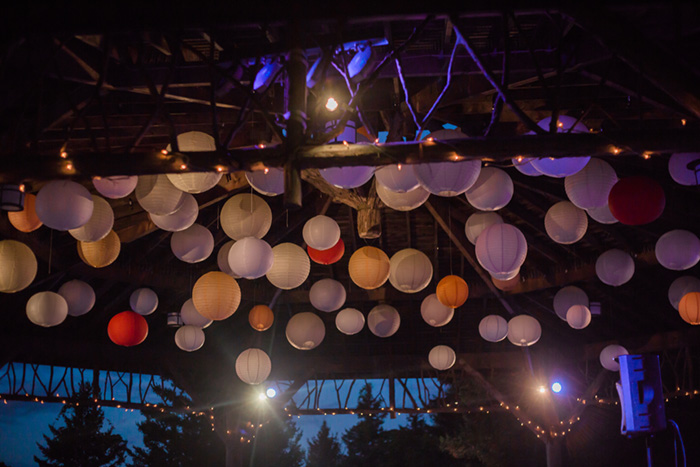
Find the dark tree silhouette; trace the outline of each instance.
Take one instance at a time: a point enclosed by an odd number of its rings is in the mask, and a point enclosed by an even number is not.
[[[270,466],[281,467],[302,467],[304,459],[304,453],[300,443],[301,434],[295,424],[288,418],[281,420],[279,416],[274,416],[255,432],[255,437],[251,445],[250,460],[244,464],[253,467],[266,467]]]
[[[316,437],[308,442],[308,446],[306,467],[339,467],[342,463],[343,457],[341,453],[341,447],[336,437],[329,434],[330,430],[325,420],[324,420]]]
[[[346,446],[347,452],[343,465],[347,467],[361,467],[369,465],[386,465],[388,457],[387,452],[387,437],[382,427],[384,415],[373,415],[366,413],[358,416],[361,420],[343,434],[342,439]],[[368,383],[361,389],[358,399],[358,409],[379,409],[379,402],[374,400],[372,396],[372,385]]]
[[[441,432],[440,428],[429,424],[420,415],[410,415],[408,426],[403,426],[397,429],[387,432],[388,438],[388,456],[387,461],[384,465],[388,467],[420,467],[430,465],[437,465],[445,467],[465,465],[440,448],[440,438]]]

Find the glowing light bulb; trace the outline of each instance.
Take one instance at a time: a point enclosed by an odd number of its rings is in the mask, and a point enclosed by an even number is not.
[[[545,386],[541,386],[538,388],[538,392],[542,394],[543,394],[547,391],[546,390]]]
[[[332,112],[336,110],[337,109],[339,105],[337,101],[332,97],[329,97],[325,105],[326,109]]]
[[[560,393],[562,389],[562,387],[561,383],[557,382],[554,382],[551,386],[551,390],[555,393]]]

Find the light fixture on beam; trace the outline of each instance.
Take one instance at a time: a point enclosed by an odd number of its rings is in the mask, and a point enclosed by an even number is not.
[[[24,203],[25,189],[23,184],[0,184],[0,209],[7,211],[22,211],[24,208]]]
[[[263,93],[275,80],[283,66],[277,58],[273,58],[258,71],[254,80],[253,89],[257,92]]]

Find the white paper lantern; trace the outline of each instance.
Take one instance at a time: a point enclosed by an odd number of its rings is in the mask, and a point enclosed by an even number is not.
[[[256,195],[248,194],[238,194],[229,199],[224,205],[221,211],[220,218],[221,226],[227,236],[235,240],[250,236],[259,238],[263,238],[269,230],[272,222],[272,214],[269,206],[263,199]]]
[[[627,253],[618,249],[611,249],[600,255],[595,264],[596,273],[599,279],[605,284],[613,286],[619,286],[624,284],[630,280],[634,274],[635,270],[634,262],[631,256]]]
[[[492,167],[485,167],[481,169],[479,176],[476,181],[465,193],[468,202],[475,208],[482,211],[495,211],[501,209],[509,203],[513,195],[514,190],[512,181],[509,175],[504,171],[498,168]]]
[[[214,239],[212,233],[205,227],[199,224],[194,224],[186,230],[173,233],[171,237],[171,249],[177,258],[188,263],[197,263],[205,260],[212,254],[214,247]]]
[[[586,307],[590,307],[589,298],[585,291],[575,286],[567,286],[560,289],[555,295],[553,301],[553,307],[555,312],[559,318],[565,321],[567,320],[567,312],[572,306],[581,305]]]
[[[565,178],[565,191],[570,201],[579,208],[584,209],[598,208],[604,206],[608,203],[608,197],[611,189],[618,180],[617,175],[611,165],[602,159],[592,158],[581,171]]]
[[[342,284],[334,279],[327,278],[316,282],[312,286],[309,292],[309,299],[313,307],[320,311],[331,312],[338,310],[344,305],[346,298],[346,291]]]
[[[615,359],[621,355],[628,355],[629,353],[625,347],[615,344],[611,344],[602,349],[599,358],[601,365],[606,369],[610,371],[620,371],[619,361]]]
[[[231,269],[229,262],[229,254],[230,250],[235,243],[235,240],[231,240],[222,245],[217,254],[217,263],[219,270],[237,279],[241,278],[235,274]]]
[[[591,321],[591,313],[588,307],[583,305],[573,305],[568,309],[566,316],[566,320],[570,327],[574,329],[583,329],[589,325]]]
[[[573,157],[553,158],[546,157],[534,160],[530,163],[535,169],[545,175],[556,178],[561,178],[575,174],[584,168],[590,159],[590,157]],[[557,132],[562,133],[589,133],[588,127],[580,122],[576,123],[577,119],[567,116],[560,115],[558,118]],[[551,117],[547,117],[538,122],[538,126],[544,130],[549,131]]]
[[[412,168],[401,164],[395,164],[382,167],[375,171],[375,176],[377,183],[381,185],[389,191],[400,193],[405,193],[417,188],[420,184]]]
[[[535,177],[544,175],[532,166],[531,162],[537,158],[527,158],[520,156],[511,159],[514,167],[520,172],[528,176]],[[527,134],[532,134],[531,132]]]
[[[66,318],[68,314],[68,305],[65,299],[60,295],[53,292],[46,291],[34,294],[28,301],[26,305],[26,312],[27,316],[31,322],[39,326],[46,327],[51,327],[61,324]]]
[[[302,232],[304,240],[308,246],[317,250],[326,250],[335,246],[340,238],[340,229],[336,221],[329,217],[322,215],[318,215],[306,221]]]
[[[109,176],[107,177],[93,177],[92,181],[95,188],[102,196],[112,199],[119,199],[127,196],[133,192],[138,182],[138,176]]]
[[[538,321],[534,318],[528,315],[520,315],[512,318],[508,323],[508,330],[507,337],[510,342],[515,345],[524,347],[533,345],[541,338],[541,327]]]
[[[180,317],[184,325],[190,325],[199,327],[205,329],[213,323],[213,320],[210,319],[203,316],[199,313],[194,305],[193,301],[191,298],[186,301],[182,304],[180,311]]]
[[[0,240],[0,292],[9,293],[13,293],[24,289],[32,283],[36,275],[38,266],[36,258],[32,250],[26,244],[13,240]]]
[[[700,292],[700,279],[692,276],[683,276],[674,280],[669,288],[668,297],[671,304],[674,309],[678,310],[681,299],[687,294],[691,292]]]
[[[267,196],[276,196],[284,193],[284,170],[279,168],[270,167],[259,171],[249,171],[245,172],[245,176],[248,182],[257,192]]]
[[[352,308],[347,308],[340,311],[336,316],[335,322],[338,330],[344,334],[349,335],[354,335],[358,333],[363,329],[365,322],[364,315],[359,310]]]
[[[261,277],[267,273],[272,267],[274,259],[272,249],[268,243],[255,237],[246,237],[237,241],[229,250],[228,260],[230,268],[234,275],[248,279],[256,279]]]
[[[431,326],[436,327],[440,327],[446,325],[452,320],[454,313],[454,308],[448,307],[444,305],[437,299],[437,295],[434,293],[425,297],[421,303],[420,312],[421,310],[421,315],[424,321]]]
[[[71,236],[78,240],[86,242],[96,242],[107,236],[112,229],[114,224],[114,214],[111,205],[103,198],[92,194],[93,206],[93,211],[89,221],[80,228],[68,230]]]
[[[183,193],[183,202],[180,208],[173,213],[168,215],[162,215],[149,214],[151,221],[159,228],[166,231],[175,232],[182,231],[192,226],[195,222],[199,213],[199,206],[194,196],[188,193]]]
[[[68,308],[68,314],[72,316],[80,316],[85,314],[91,310],[95,304],[96,298],[93,288],[88,284],[79,280],[72,280],[65,283],[59,288],[58,292],[66,301]]]
[[[400,325],[400,316],[397,310],[392,306],[384,304],[380,304],[373,308],[368,315],[367,319],[367,323],[370,330],[376,336],[384,338],[389,337],[396,333]]]
[[[686,270],[696,265],[700,259],[700,239],[692,232],[685,230],[672,230],[662,235],[658,240],[655,247],[655,254],[657,259],[662,266],[671,270]]]
[[[508,322],[502,317],[498,315],[488,315],[482,319],[479,324],[479,335],[485,340],[489,342],[498,342],[504,340],[508,333]]]
[[[472,187],[478,178],[481,170],[481,160],[466,160],[455,162],[440,162],[416,164],[413,167],[415,174],[421,185],[424,189],[433,194],[444,197],[451,197],[460,195]]]
[[[177,330],[174,337],[175,342],[178,347],[179,348],[184,351],[191,352],[195,351],[201,348],[205,341],[205,335],[201,327],[190,325],[184,325]]]
[[[399,211],[411,211],[421,206],[429,198],[430,194],[427,190],[419,186],[414,189],[404,193],[393,192],[389,190],[381,184],[377,184],[376,187],[377,193],[382,202],[389,208]]]
[[[310,260],[305,250],[295,244],[289,243],[282,243],[272,248],[273,254],[273,265],[266,275],[271,284],[278,288],[285,290],[289,290],[298,287],[306,281],[310,271]]]
[[[94,205],[92,196],[87,189],[78,183],[67,180],[55,180],[49,182],[40,189],[37,195],[35,207],[36,213],[39,218],[46,226],[59,231],[66,231],[79,228],[89,221],[93,213]]]
[[[588,209],[587,212],[590,217],[596,221],[602,224],[614,224],[618,222],[618,221],[612,214],[607,203],[604,206],[593,208]]]
[[[504,224],[494,224],[485,229],[479,236],[476,243],[476,255],[479,262],[482,266],[493,275],[500,274],[512,273],[521,267],[527,255],[527,246],[525,238],[519,229],[511,225],[503,223]]]
[[[251,385],[256,385],[265,381],[271,373],[271,361],[268,355],[262,350],[255,348],[250,348],[241,353],[236,360],[236,372],[239,378],[244,382]]]
[[[188,172],[184,173],[168,173],[167,177],[175,187],[184,192],[192,194],[202,193],[209,190],[217,185],[221,179],[223,174],[220,172]]]
[[[287,339],[292,346],[300,350],[311,350],[318,346],[323,340],[325,336],[325,326],[321,318],[315,314],[310,312],[302,312],[294,315],[289,321],[286,328],[286,335]]]
[[[408,248],[395,253],[390,260],[390,269],[389,280],[392,285],[398,290],[405,293],[416,293],[426,288],[432,279],[433,269],[431,261],[423,252],[412,248]]]
[[[350,189],[360,187],[369,181],[374,173],[374,167],[368,166],[346,166],[344,167],[334,167],[321,169],[319,170],[320,174],[328,183],[339,188]]]
[[[140,288],[131,293],[129,304],[132,310],[141,315],[151,315],[157,308],[159,303],[157,294],[152,289],[146,288]]]
[[[184,201],[184,193],[173,185],[165,174],[159,174],[157,175],[143,175],[139,177],[135,192],[136,199],[142,208],[149,213],[159,215],[168,215],[173,213],[181,207]]]
[[[503,223],[503,219],[499,214],[492,212],[475,212],[469,216],[465,225],[465,233],[469,241],[475,246],[477,239],[482,232],[491,225]]]
[[[673,180],[682,185],[689,186],[695,186],[700,184],[700,173],[688,168],[688,164],[696,163],[700,158],[700,153],[675,153],[670,156],[668,167],[669,172]]]
[[[586,234],[588,223],[588,218],[585,211],[576,207],[574,204],[568,201],[562,201],[550,207],[545,216],[545,229],[550,238],[556,242],[562,244],[572,244],[580,240]]]
[[[449,369],[456,363],[456,355],[453,349],[448,346],[442,345],[434,346],[429,353],[428,359],[431,366],[436,369],[442,371]]]

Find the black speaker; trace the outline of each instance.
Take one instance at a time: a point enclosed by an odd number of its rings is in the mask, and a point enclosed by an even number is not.
[[[666,420],[663,393],[658,355],[622,355],[618,357],[620,365],[620,381],[616,385],[621,403],[622,413],[621,433],[629,437],[651,434],[664,430],[666,426]]]

